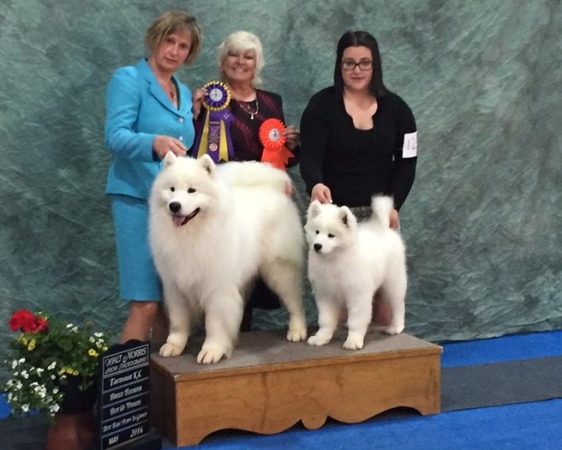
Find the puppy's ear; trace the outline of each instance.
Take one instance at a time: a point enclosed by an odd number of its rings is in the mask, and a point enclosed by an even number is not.
[[[321,207],[321,203],[317,200],[313,200],[309,206],[307,213],[307,219],[311,219],[317,216],[320,212]]]
[[[355,228],[357,224],[357,220],[356,218],[349,208],[345,206],[344,206],[340,208],[339,209],[338,214],[341,221],[343,225],[350,229],[354,229]]]
[[[172,151],[168,151],[170,152],[167,152],[163,160],[163,167],[166,168],[173,164],[177,161],[177,157]]]
[[[198,162],[203,168],[205,170],[209,173],[209,175],[213,176],[216,170],[216,166],[214,162],[211,157],[207,154],[204,154],[202,157],[197,160]]]

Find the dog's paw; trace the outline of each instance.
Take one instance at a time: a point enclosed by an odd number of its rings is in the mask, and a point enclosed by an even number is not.
[[[363,339],[355,338],[349,338],[349,336],[345,342],[344,341],[343,348],[350,350],[357,350],[362,349],[364,345],[364,341]]]
[[[215,364],[219,362],[225,354],[224,351],[216,347],[207,347],[203,346],[197,357],[197,362],[201,364]]]
[[[184,348],[181,348],[173,344],[169,343],[166,343],[160,348],[159,353],[162,357],[172,357],[177,356],[181,354]]]
[[[316,335],[309,337],[307,341],[309,345],[316,346],[321,346],[325,345],[330,342],[331,338],[327,338],[316,334]]]
[[[377,327],[378,330],[381,331],[386,334],[391,335],[397,335],[401,333],[404,329],[404,325],[388,325],[390,326],[382,327]]]
[[[287,340],[293,342],[299,342],[305,340],[307,336],[307,331],[306,327],[293,327],[288,330],[287,336]]]

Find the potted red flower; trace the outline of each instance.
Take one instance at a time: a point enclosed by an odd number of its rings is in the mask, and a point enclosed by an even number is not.
[[[27,310],[19,310],[13,314],[9,322],[10,330],[18,335],[10,342],[9,358],[4,362],[10,373],[10,377],[3,387],[7,401],[11,407],[13,415],[25,414],[31,411],[39,411],[51,420],[70,399],[64,392],[72,388],[75,392],[89,392],[91,401],[90,410],[95,398],[94,387],[99,357],[109,346],[108,339],[104,334],[93,330],[93,323],[87,322],[82,328],[70,323],[66,323],[56,316],[49,316],[43,313],[33,313]]]

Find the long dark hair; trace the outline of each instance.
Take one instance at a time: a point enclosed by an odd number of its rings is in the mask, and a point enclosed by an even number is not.
[[[342,74],[342,60],[345,49],[352,46],[363,46],[370,49],[373,61],[373,69],[372,79],[370,85],[370,93],[377,99],[383,96],[387,91],[383,81],[382,67],[380,54],[377,40],[370,33],[363,31],[348,31],[341,36],[338,43],[336,59],[334,71],[334,86],[337,93],[343,96],[343,90],[344,86]]]

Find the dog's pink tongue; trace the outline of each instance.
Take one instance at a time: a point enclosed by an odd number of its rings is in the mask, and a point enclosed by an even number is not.
[[[174,215],[172,218],[173,222],[176,227],[178,227],[182,226],[184,222],[186,217],[181,215]]]

